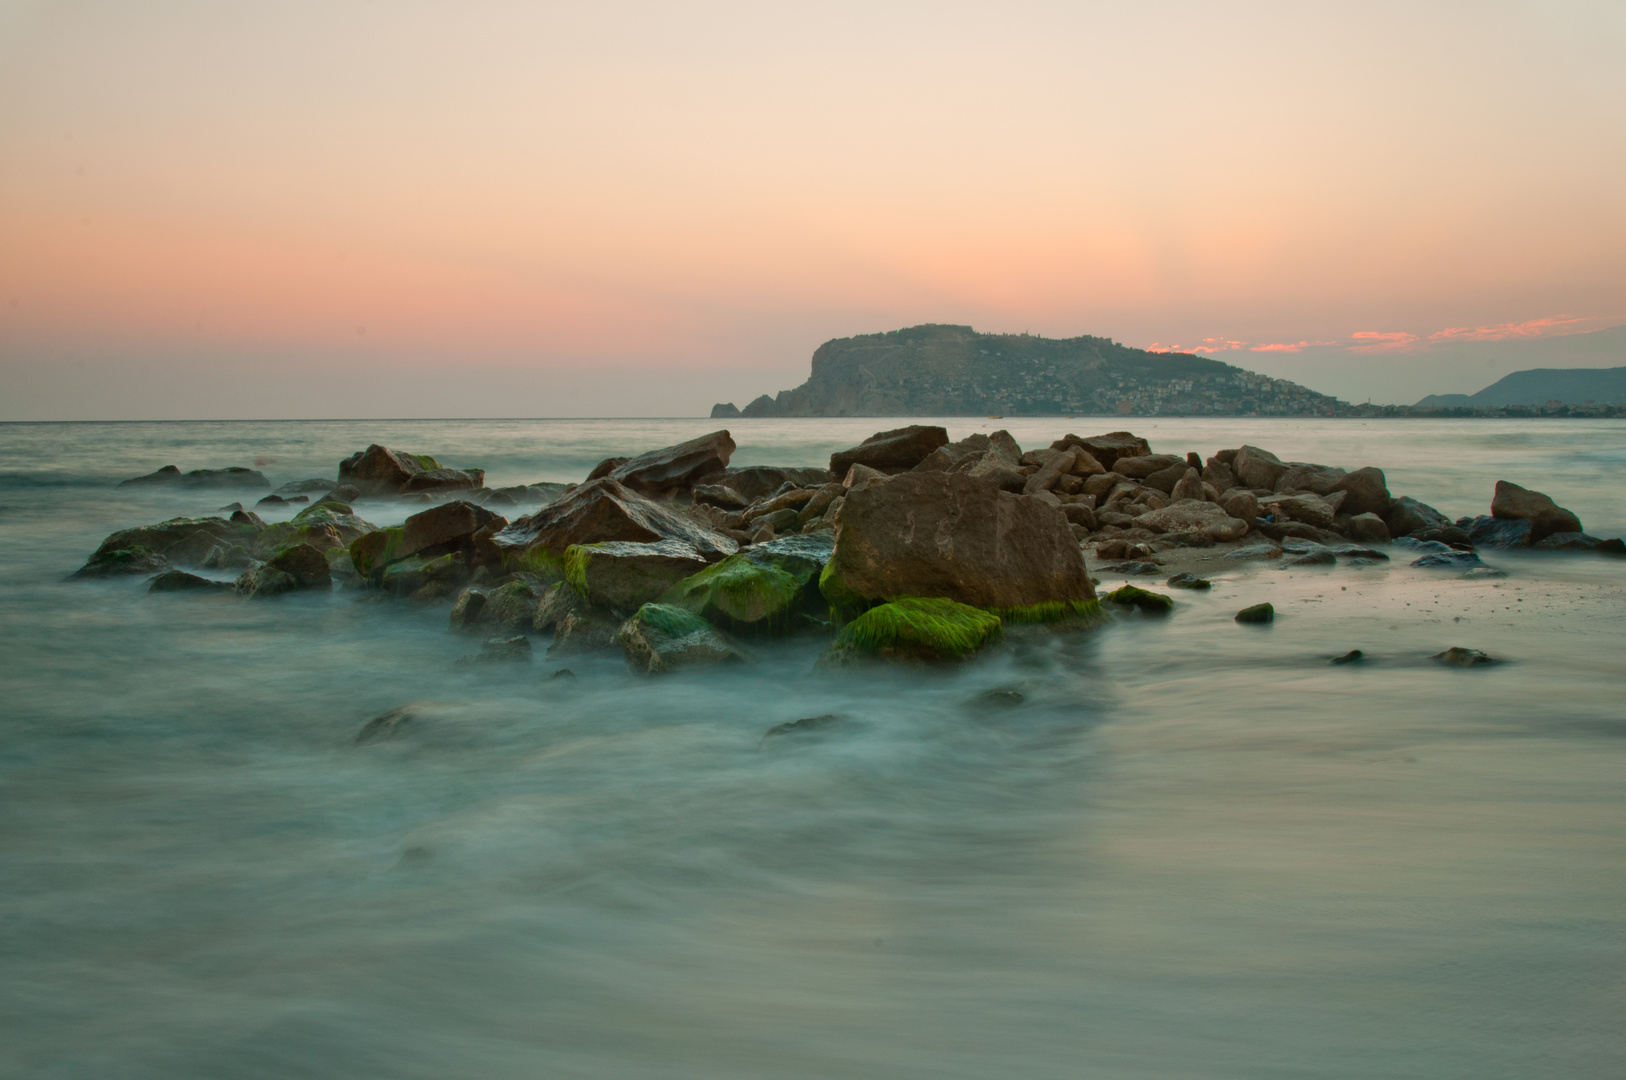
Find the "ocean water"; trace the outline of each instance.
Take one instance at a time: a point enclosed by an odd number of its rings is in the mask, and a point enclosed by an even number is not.
[[[1406,565],[1289,569],[1264,563],[1218,576],[1212,593],[1184,593],[1168,619],[1121,618],[1094,633],[1031,638],[958,671],[815,674],[816,640],[762,646],[750,666],[640,680],[614,658],[569,658],[570,681],[540,647],[531,666],[458,667],[472,643],[446,633],[446,607],[358,601],[352,592],[244,603],[227,596],[147,595],[140,580],[63,581],[114,528],[215,509],[236,495],[114,490],[116,481],[162,466],[259,465],[274,482],[334,474],[338,459],[376,440],[487,470],[490,484],[579,479],[600,457],[663,446],[718,426],[705,420],[0,425],[0,1076],[117,1078],[1406,1077],[1612,1077],[1626,1072],[1626,563],[1585,556],[1486,555],[1508,577],[1474,581]],[[1287,458],[1386,469],[1392,487],[1456,515],[1486,512],[1495,479],[1548,491],[1600,536],[1626,533],[1626,425],[1617,422],[1125,420],[1163,452],[1257,443]],[[872,420],[733,421],[737,463],[813,464],[891,422]],[[949,420],[951,436],[1006,425],[1026,447],[1119,426],[1103,420]],[[417,732],[385,744],[354,745],[367,719],[410,702],[433,702]],[[1427,659],[1452,644],[1486,650],[1504,663],[1461,671]],[[826,713],[842,720],[814,735],[763,738],[772,725]],[[1239,627],[1231,614],[1264,599],[1279,610],[1272,627]],[[362,503],[357,512],[382,525],[406,511]],[[1329,663],[1358,647],[1366,664]]]

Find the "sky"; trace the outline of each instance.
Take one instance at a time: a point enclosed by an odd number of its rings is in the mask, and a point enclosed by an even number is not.
[[[1473,392],[1506,372],[1574,353],[1588,366],[1626,365],[1626,355],[1564,342],[1626,321],[1626,2],[1454,3],[721,2],[435,3],[406,1],[0,2],[0,419],[688,415],[800,384],[821,341],[935,321],[1060,337],[1094,333],[1140,347],[1193,350],[1355,400],[1409,402],[1431,392]]]

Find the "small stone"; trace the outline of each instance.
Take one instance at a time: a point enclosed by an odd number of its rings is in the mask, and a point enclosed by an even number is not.
[[[820,732],[843,723],[843,718],[834,714],[825,714],[817,716],[804,718],[775,725],[766,731],[763,740],[778,736],[807,734]]]
[[[1167,579],[1165,583],[1169,587],[1197,590],[1209,590],[1212,586],[1212,582],[1207,579],[1199,577],[1188,572],[1175,575]]]
[[[1105,595],[1104,599],[1115,604],[1135,607],[1145,613],[1157,615],[1167,614],[1175,606],[1172,597],[1142,589],[1131,585],[1125,585]]]
[[[1354,649],[1340,656],[1333,658],[1332,664],[1337,665],[1345,665],[1362,661],[1364,658],[1363,652],[1358,649]]]
[[[1420,568],[1469,570],[1482,564],[1479,556],[1473,552],[1450,550],[1450,551],[1427,554],[1413,561],[1410,565]]]
[[[1264,624],[1273,622],[1274,616],[1274,609],[1271,603],[1267,602],[1244,608],[1235,615],[1235,621],[1244,624]]]

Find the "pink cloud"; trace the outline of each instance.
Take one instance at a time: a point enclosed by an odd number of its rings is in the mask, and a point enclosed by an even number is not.
[[[1520,322],[1477,327],[1456,327],[1446,328],[1429,335],[1429,342],[1473,342],[1528,338],[1579,332],[1577,324],[1596,321],[1585,317],[1562,316],[1541,318]]]
[[[1261,352],[1277,352],[1296,353],[1307,347],[1323,346],[1335,344],[1337,342],[1323,341],[1305,341],[1294,343],[1273,343],[1250,346],[1248,351]]]
[[[1203,344],[1187,347],[1154,343],[1146,348],[1148,352],[1169,353],[1212,353],[1239,350],[1248,344],[1243,341],[1237,341],[1216,337],[1208,337],[1201,340]]]
[[[1357,344],[1351,347],[1350,351],[1358,353],[1371,353],[1404,351],[1419,341],[1418,335],[1407,332],[1386,332],[1361,331],[1352,333],[1352,338]]]

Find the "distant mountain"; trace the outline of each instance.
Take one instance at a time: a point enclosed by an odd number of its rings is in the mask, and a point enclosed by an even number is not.
[[[1430,395],[1419,401],[1415,407],[1430,408],[1541,406],[1553,401],[1568,405],[1592,402],[1603,404],[1626,402],[1626,367],[1609,368],[1539,368],[1513,372],[1473,395],[1456,394]]]
[[[731,403],[714,406],[712,417],[1031,415],[1123,414],[1128,415],[1341,415],[1351,407],[1331,397],[1218,361],[1180,353],[1152,353],[1091,335],[1058,340],[1029,335],[981,334],[966,326],[932,324],[829,341],[813,354],[811,376],[801,387],[759,397],[741,410]]]

